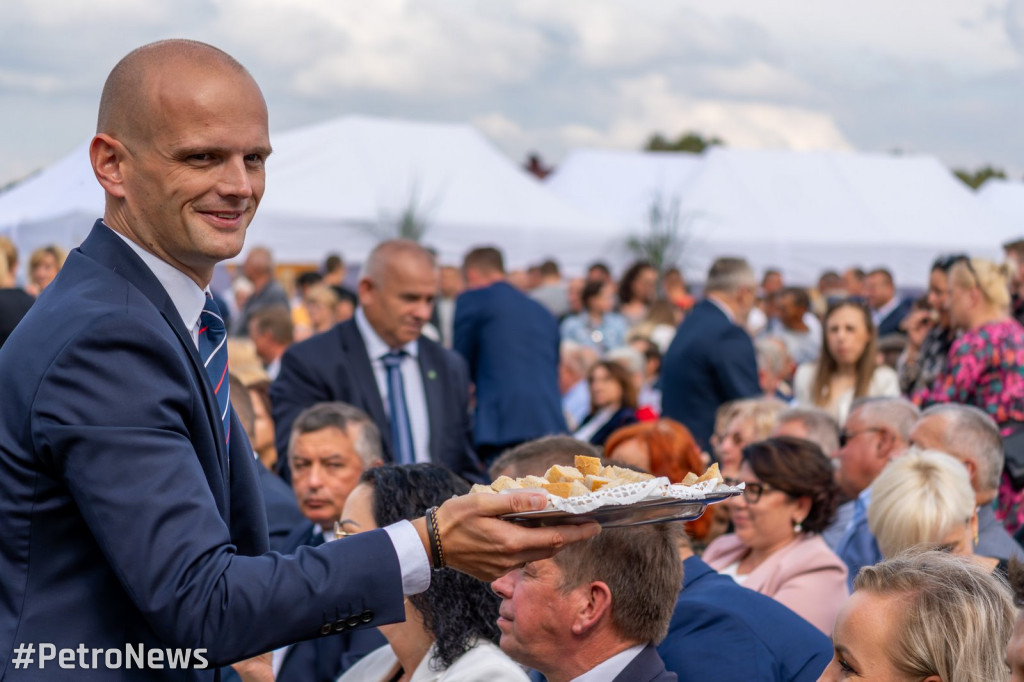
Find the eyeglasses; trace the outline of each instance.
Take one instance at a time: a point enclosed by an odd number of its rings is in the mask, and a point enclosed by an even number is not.
[[[748,504],[755,504],[759,502],[764,492],[779,491],[784,492],[777,488],[758,482],[744,482],[743,496]],[[735,486],[742,482],[734,478],[725,478],[726,485]]]
[[[743,446],[744,442],[743,437],[741,434],[734,432],[730,432],[722,435],[713,434],[710,439],[710,443],[716,450],[726,443],[731,442],[733,446],[738,448]]]
[[[347,519],[341,519],[343,520],[336,521],[334,525],[334,539],[339,539],[354,535],[359,533],[359,531],[346,531],[343,524],[347,523],[351,523],[351,521]]]
[[[854,433],[850,433],[844,430],[839,434],[839,442],[840,448],[844,447],[851,441],[863,434],[870,432],[876,432],[882,430],[877,427],[870,427]]]

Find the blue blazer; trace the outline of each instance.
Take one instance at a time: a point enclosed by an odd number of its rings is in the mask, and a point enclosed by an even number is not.
[[[560,335],[557,321],[546,308],[505,282],[498,282],[487,287],[466,291],[457,299],[454,323],[454,348],[466,359],[476,390],[474,436],[476,445],[497,446],[515,444],[547,435],[565,433],[567,428],[561,406],[558,378]]]
[[[649,643],[611,682],[675,682],[679,679],[675,672],[668,671],[657,649]],[[535,670],[530,670],[529,675],[531,682],[547,682],[547,677]],[[713,677],[707,679],[730,679],[723,677]]]
[[[683,562],[684,578],[667,636],[657,648],[667,668],[676,673],[681,681],[742,680],[789,682],[814,682],[832,659],[832,646],[828,638],[816,628],[786,607],[773,599],[738,585],[732,578],[720,575],[698,557],[692,556]]]
[[[741,327],[735,324],[711,301],[703,300],[694,307],[681,324],[663,359],[661,367],[662,414],[686,425],[702,449],[709,452],[710,438],[714,430],[715,411],[724,403],[736,399],[761,395],[753,343],[748,333]]]
[[[276,446],[280,456],[278,462],[284,475],[287,470],[287,454],[292,425],[301,411],[319,402],[340,401],[356,406],[368,414],[380,429],[386,460],[393,461],[389,421],[366,347],[355,321],[351,319],[290,347],[282,357],[280,374],[270,387]],[[419,363],[423,378],[429,424],[429,450],[432,462],[445,467],[473,482],[482,482],[483,469],[472,447],[470,431],[469,396],[469,380],[466,367],[461,357],[421,335],[419,339]]]
[[[902,299],[897,307],[884,318],[879,323],[877,327],[877,337],[880,338],[889,334],[896,333],[902,333],[899,326],[903,319],[911,312],[913,305],[913,301],[909,299]]]
[[[365,655],[388,643],[378,629],[358,629],[297,643],[288,649],[276,678],[276,682],[333,682],[343,673]],[[296,526],[285,541],[286,553],[290,554],[303,546],[317,546],[322,544],[322,536],[318,533],[314,534],[314,524],[306,520]]]
[[[252,450],[237,419],[232,413],[230,447],[226,443],[213,392],[190,334],[159,281],[117,234],[98,222],[81,247],[70,254],[60,277],[46,290],[0,351],[0,380],[8,391],[0,406],[0,678],[7,680],[214,680],[216,667],[293,642],[340,630],[397,621],[404,617],[401,574],[397,556],[386,533],[374,531],[287,557],[267,551],[267,523]],[[18,644],[50,642],[58,648],[171,648],[203,648],[210,668],[202,670],[66,670],[53,665],[16,670],[10,660]]]

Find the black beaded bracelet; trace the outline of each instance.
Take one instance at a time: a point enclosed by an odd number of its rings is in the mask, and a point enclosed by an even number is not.
[[[443,548],[441,542],[440,533],[437,522],[436,514],[438,506],[430,507],[426,512],[426,523],[434,570],[437,571],[444,569],[446,565],[444,559]]]

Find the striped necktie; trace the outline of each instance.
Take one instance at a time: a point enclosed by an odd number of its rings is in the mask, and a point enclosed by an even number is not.
[[[387,373],[388,401],[390,416],[390,426],[393,461],[398,464],[408,464],[415,463],[415,455],[401,369],[402,360],[407,354],[402,350],[393,350],[381,357]]]
[[[225,325],[217,305],[211,296],[207,295],[203,310],[200,317],[200,327],[198,341],[199,352],[216,397],[225,436],[225,442],[228,443],[230,438],[228,360]]]

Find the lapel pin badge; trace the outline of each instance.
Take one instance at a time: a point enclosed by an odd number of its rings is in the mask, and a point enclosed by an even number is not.
[[[427,371],[427,378],[430,380],[434,380],[437,378],[437,374],[435,370],[432,369]]]

